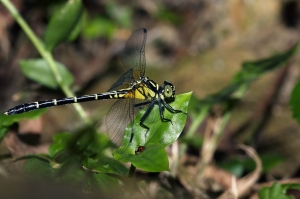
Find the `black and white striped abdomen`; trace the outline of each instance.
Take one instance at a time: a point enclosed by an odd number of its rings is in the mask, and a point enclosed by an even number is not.
[[[98,100],[114,99],[118,99],[123,98],[120,96],[123,96],[129,91],[124,89],[125,90],[108,92],[100,94],[94,94],[81,96],[77,97],[73,97],[57,99],[48,100],[35,102],[27,103],[20,105],[14,107],[5,112],[6,115],[20,114],[26,112],[27,112],[38,109],[47,108],[49,107],[62,105],[76,103],[91,101]]]

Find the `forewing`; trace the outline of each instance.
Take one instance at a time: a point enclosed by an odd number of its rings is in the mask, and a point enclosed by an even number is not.
[[[108,134],[109,139],[115,144],[119,147],[122,143],[123,137],[124,137],[124,133],[126,128],[133,119],[133,104],[132,99],[120,99],[115,102],[107,114],[106,119],[106,126]]]
[[[135,79],[137,79],[142,76],[144,75],[145,71],[146,64],[145,53],[145,46],[147,34],[147,30],[143,28],[135,31],[132,34],[126,43],[124,50],[122,54],[122,61],[126,69],[133,69],[133,75]]]

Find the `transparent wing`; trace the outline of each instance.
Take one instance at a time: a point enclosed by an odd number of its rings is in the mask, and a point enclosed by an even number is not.
[[[134,108],[134,104],[144,103],[147,101],[142,100],[138,100],[134,98],[131,98],[127,99],[120,99],[115,102],[110,109],[107,114],[105,121],[109,139],[115,144],[119,147],[121,145],[124,137],[124,133],[126,129],[126,128],[133,120],[136,116],[136,114],[142,109],[138,108]],[[132,134],[134,134],[133,130],[133,126],[132,129]],[[144,107],[148,105],[147,103],[145,106],[140,107]],[[128,144],[130,144],[129,141],[128,139]],[[160,118],[158,114],[158,119]]]
[[[124,137],[124,133],[126,128],[133,119],[134,118],[133,107],[133,100],[135,99],[120,99],[115,102],[107,114],[106,119],[106,126],[108,134],[109,139],[115,144],[119,147],[122,143],[123,137]]]
[[[133,75],[133,69],[131,69],[129,70],[120,77],[117,81],[117,82],[114,83],[108,91],[114,91],[122,89],[129,88],[131,84],[134,80]]]
[[[132,34],[126,43],[124,50],[122,54],[122,61],[126,69],[128,70],[132,68],[133,70],[133,76],[136,80],[137,79],[142,76],[144,76],[146,64],[145,53],[145,46],[147,34],[147,30],[143,28],[135,31]]]

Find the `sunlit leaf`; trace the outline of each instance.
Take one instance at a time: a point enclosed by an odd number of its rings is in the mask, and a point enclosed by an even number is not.
[[[139,112],[134,122],[134,134],[132,142],[129,144],[130,137],[132,132],[130,126],[130,124],[126,129],[124,139],[121,147],[115,150],[113,154],[116,159],[126,162],[130,162],[137,167],[146,171],[162,171],[161,169],[166,170],[168,165],[164,160],[166,159],[166,155],[163,148],[171,144],[178,138],[182,131],[184,127],[186,120],[187,115],[186,114],[190,97],[191,97],[191,92],[185,94],[177,95],[175,101],[169,104],[175,109],[183,111],[183,113],[172,113],[165,109],[164,117],[169,119],[173,122],[164,122],[160,120],[154,123],[147,124],[147,120],[152,121],[157,117],[159,117],[159,111],[157,106],[155,106],[144,123],[150,127],[150,129],[146,136],[146,129],[140,126],[139,122],[141,118],[145,113],[145,109]],[[140,154],[141,156],[134,157],[136,149],[140,146],[145,146],[146,149]],[[149,165],[150,160],[156,163],[157,162],[162,164],[156,165],[152,167],[153,169],[151,170],[151,164]],[[158,161],[152,160],[154,159]]]
[[[142,170],[149,172],[153,172],[168,171],[169,169],[169,165],[168,158],[166,153],[165,148],[163,145],[155,144],[151,144],[151,143],[144,147],[146,147],[144,151],[138,154],[134,154],[124,153],[120,154],[115,152],[114,155],[115,158],[121,161],[127,162],[131,162],[136,168],[144,169]]]

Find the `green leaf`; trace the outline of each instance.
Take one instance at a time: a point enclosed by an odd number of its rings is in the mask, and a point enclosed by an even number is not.
[[[82,161],[90,157],[96,160],[98,158],[102,158],[103,151],[111,145],[106,135],[99,133],[95,128],[95,124],[91,124],[83,128],[72,134],[66,133],[61,133],[54,136],[54,140],[53,144],[49,148],[49,152],[50,156],[54,158],[56,162],[61,164],[65,162],[69,159],[76,159],[80,160],[80,164],[82,164]]]
[[[118,174],[119,175],[124,176],[128,174],[128,168],[124,166],[125,165],[120,162],[121,161],[116,161],[115,159],[107,157],[102,157],[104,158],[98,159],[98,162],[102,161],[101,162],[101,163],[106,166],[104,166],[102,167],[108,166],[111,172],[110,173]],[[100,165],[99,163],[96,165]],[[97,167],[94,168],[97,169]]]
[[[39,109],[39,110],[28,112],[22,114],[10,115],[0,114],[0,142],[1,142],[3,138],[4,138],[9,127],[15,123],[16,123],[24,119],[35,119],[37,118],[47,110],[45,109]]]
[[[48,178],[52,176],[53,172],[53,168],[51,167],[50,162],[45,159],[39,158],[29,158],[24,165],[23,170],[23,172],[27,175],[31,177],[38,178],[43,178],[48,177]]]
[[[100,173],[105,173],[116,174],[122,176],[124,176],[128,174],[128,169],[122,164],[114,159],[103,156],[102,157],[101,155],[94,158],[87,158],[85,162],[84,161],[84,165],[87,169]]]
[[[118,184],[118,180],[115,178],[103,173],[92,173],[91,177],[90,175],[89,178],[89,183],[92,187],[93,189],[98,191],[99,189],[105,192],[117,191],[116,190],[116,188]]]
[[[271,186],[273,187],[262,187],[259,191],[259,198],[262,199],[292,199],[295,197],[286,195],[287,190],[292,189],[300,190],[300,184],[286,184],[282,185],[278,183],[275,183]]]
[[[256,165],[253,159],[249,158],[234,157],[232,158],[227,159],[223,162],[217,163],[219,167],[224,169],[230,172],[239,177],[240,177],[243,172],[246,171],[253,171],[256,167]],[[266,154],[260,154],[260,158],[262,162],[263,170],[263,172],[266,172],[272,169],[282,162],[284,162],[284,157],[281,156],[277,154],[264,153]]]
[[[169,22],[175,25],[180,25],[178,24],[182,23],[182,18],[176,13],[170,10],[168,10],[164,8],[160,8],[157,10],[156,17],[160,20],[161,20]]]
[[[291,95],[290,104],[291,109],[294,120],[295,118],[296,120],[300,125],[300,102],[299,104],[300,100],[300,81],[299,79],[293,90]]]
[[[204,99],[199,101],[195,106],[202,107],[206,105],[210,106],[214,104],[219,103],[229,102],[232,98],[232,94],[241,89],[248,86],[261,75],[269,71],[277,68],[288,61],[291,57],[296,51],[298,46],[298,42],[296,44],[286,51],[282,53],[263,59],[256,61],[242,63],[242,70],[235,75],[231,83],[227,86],[216,93],[212,94],[208,96]]]
[[[133,8],[128,6],[120,5],[118,5],[112,1],[110,1],[105,5],[107,13],[108,13],[110,17],[116,21],[121,27],[130,28],[132,24],[132,20]]]
[[[300,190],[300,184],[299,183],[297,184],[283,184],[281,185],[285,191],[286,190],[291,189]]]
[[[93,156],[97,154],[99,155],[104,149],[108,147],[109,142],[107,136],[103,134],[100,134],[95,127],[95,123],[85,127],[76,132],[68,144],[68,148],[78,155],[89,156]]]
[[[99,187],[103,191],[105,191],[110,188],[114,188],[118,180],[102,172],[105,171],[105,168],[101,168],[100,171],[89,168],[86,168],[86,166],[91,167],[89,166],[94,166],[95,162],[94,163],[90,157],[88,161],[81,159],[83,158],[75,157],[73,153],[73,156],[69,158],[63,163],[61,165],[56,171],[54,176],[60,177],[57,179],[61,182],[65,182],[79,184],[83,185],[85,190],[90,191],[94,191],[99,190]]]
[[[50,156],[53,157],[58,153],[66,149],[67,147],[67,145],[72,138],[72,134],[68,133],[58,133],[60,134],[56,134],[53,138],[53,142],[48,149],[49,153]]]
[[[79,158],[72,157],[67,159],[66,160],[63,164],[62,162],[61,166],[56,170],[55,175],[55,176],[60,177],[57,179],[61,182],[66,182],[71,183],[69,182],[76,184],[80,182],[86,184],[86,178],[87,170],[86,172],[83,168],[82,170],[82,163],[77,159]]]
[[[82,16],[84,15],[82,15],[79,20],[75,27],[72,30],[70,34],[67,39],[67,41],[71,42],[78,38],[78,37],[82,30],[84,17]]]
[[[147,118],[145,123],[150,129],[146,136],[146,129],[140,126],[139,122],[141,118],[145,113],[145,109],[144,109],[138,113],[134,121],[134,126],[133,126],[135,134],[131,143],[129,143],[132,131],[130,125],[126,128],[124,137],[123,142],[121,147],[115,150],[113,154],[116,159],[125,162],[130,162],[139,168],[147,171],[163,171],[158,169],[167,170],[167,165],[164,161],[166,157],[162,150],[165,147],[171,144],[178,138],[182,131],[184,127],[186,120],[187,115],[186,114],[190,97],[191,97],[192,92],[184,94],[177,95],[174,102],[169,103],[174,109],[183,111],[183,113],[178,113],[174,114],[170,112],[165,108],[164,117],[169,119],[173,122],[165,122],[156,119],[160,117],[158,107],[159,106],[155,106]],[[135,154],[135,150],[140,146],[144,146],[147,148],[140,154],[143,154],[142,158]],[[162,164],[159,166],[154,165],[151,170],[151,163],[149,166],[149,160],[157,162],[161,161]],[[133,156],[136,156],[137,159],[133,158]],[[158,156],[154,154],[153,150]],[[158,121],[153,123],[152,121]]]
[[[269,153],[263,153],[265,154],[260,154],[260,158],[262,163],[263,171],[265,173],[269,171],[279,165],[279,164],[284,162],[285,158],[284,156],[280,156],[279,154]],[[245,162],[245,166],[248,171],[251,171],[255,169],[256,165],[253,159],[248,158]]]
[[[217,165],[218,167],[223,169],[233,174],[238,177],[241,177],[243,173],[245,170],[245,161],[240,158],[235,158],[237,159],[231,159],[224,161],[226,162],[218,163]]]
[[[12,125],[14,123],[16,123],[24,119],[35,119],[42,115],[45,111],[46,113],[46,109],[39,109],[37,110],[28,112],[20,114],[10,115],[0,114],[0,127],[8,127]]]
[[[8,129],[4,127],[0,127],[0,143],[6,135]]]
[[[111,20],[104,17],[98,17],[88,20],[87,19],[85,24],[82,32],[84,37],[89,39],[93,39],[98,37],[103,36],[106,38],[110,38],[113,34],[116,28],[114,23]]]
[[[126,162],[130,162],[137,168],[143,169],[144,171],[151,172],[169,171],[169,166],[168,157],[166,153],[165,148],[163,145],[150,143],[145,146],[146,147],[144,151],[137,155],[133,154],[125,153],[121,153],[123,152],[122,150],[120,154],[116,149],[114,152],[114,158],[121,161]]]
[[[83,150],[85,150],[85,153],[83,153],[87,156],[92,156],[96,154],[102,153],[104,149],[105,149],[111,146],[108,137],[104,134],[102,134],[96,131],[95,133],[94,131],[94,135],[91,133],[90,132],[91,139],[89,143],[87,143],[87,147]],[[88,135],[83,135],[86,136]]]
[[[252,80],[259,77],[261,75],[280,66],[288,61],[291,57],[297,51],[298,47],[298,41],[296,44],[286,51],[282,53],[277,54],[271,57],[259,60],[258,61],[248,62],[243,63],[241,72],[236,75],[233,81],[234,82],[245,81]]]
[[[57,89],[59,86],[47,62],[43,59],[29,59],[27,60],[21,60],[20,63],[21,69],[25,76],[32,80],[37,82],[45,86],[53,89]],[[58,70],[62,78],[62,82],[65,86],[69,86],[73,83],[74,79],[72,75],[67,69],[64,65],[58,62],[55,62]]]
[[[246,84],[248,84],[251,82],[249,81],[240,81],[238,82],[234,82],[222,89],[218,92],[210,95],[208,96],[204,99],[199,101],[197,105],[197,106],[212,105],[217,103],[221,103],[227,101],[231,99],[231,95],[235,92],[240,88]]]
[[[262,163],[263,168],[263,172],[267,172],[279,165],[279,164],[284,162],[285,159],[286,158],[278,154],[270,153],[272,154],[268,153],[270,154],[260,154],[260,156]]]
[[[48,26],[44,34],[44,41],[46,48],[50,51],[60,43],[67,39],[71,33],[72,31],[80,20],[80,18],[83,12],[82,1],[80,0],[69,0],[59,9],[56,12],[51,18]]]

